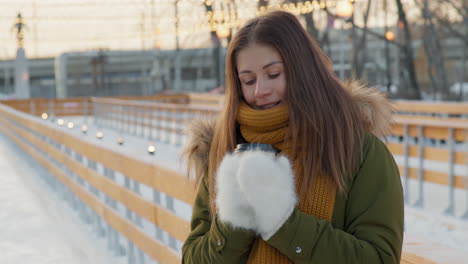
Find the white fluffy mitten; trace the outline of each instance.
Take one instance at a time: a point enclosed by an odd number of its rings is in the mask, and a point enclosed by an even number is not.
[[[258,151],[248,151],[242,153],[240,161],[239,170],[237,175],[240,187],[248,201],[253,208],[255,215],[257,230],[261,235],[264,240],[268,240],[271,236],[275,234],[292,213],[297,203],[297,197],[295,189],[295,180],[292,168],[288,159],[284,156],[276,157],[274,153]]]
[[[240,157],[236,155],[226,154],[219,166],[216,176],[216,198],[215,202],[218,210],[218,217],[223,223],[227,223],[234,227],[255,230],[255,222],[253,209],[247,201],[239,186],[236,176],[239,166]]]

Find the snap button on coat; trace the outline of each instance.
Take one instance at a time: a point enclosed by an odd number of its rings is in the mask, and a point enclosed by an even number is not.
[[[299,253],[298,254],[302,252],[302,248],[300,247],[296,247],[295,251],[297,252],[295,253]]]

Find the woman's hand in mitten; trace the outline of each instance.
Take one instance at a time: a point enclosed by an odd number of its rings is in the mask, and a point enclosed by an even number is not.
[[[268,240],[272,235],[276,233],[292,213],[297,203],[297,197],[295,189],[295,180],[291,164],[285,156],[276,157],[274,153],[258,151],[249,151],[241,153],[240,158],[239,169],[237,173],[237,178],[241,189],[250,205],[251,205],[255,214],[256,225],[256,229],[262,236],[263,240]]]
[[[240,189],[236,176],[237,175],[240,161],[240,156],[231,154],[226,154],[220,164],[217,171],[216,178],[216,198],[215,202],[218,210],[218,216],[221,221],[234,227],[255,230],[255,224],[254,213],[252,208],[245,198],[245,196]]]

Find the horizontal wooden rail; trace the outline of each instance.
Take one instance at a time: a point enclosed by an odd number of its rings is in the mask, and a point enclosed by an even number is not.
[[[224,95],[214,95],[203,93],[189,93],[188,96],[190,105],[191,104],[202,104],[219,106],[224,99]]]
[[[132,120],[126,120],[125,118],[111,117],[107,117],[104,119],[113,122],[123,122],[127,125],[134,126],[140,126],[146,128],[159,130],[177,134],[186,134],[186,132],[185,128],[175,128],[170,125],[165,126],[158,124],[154,124],[150,121]],[[175,124],[182,125],[187,123],[191,120],[178,120]],[[161,119],[157,119],[155,120],[161,121],[166,119],[163,118]]]
[[[450,153],[448,149],[444,149],[432,147],[424,147],[423,151],[422,156],[425,160],[430,161],[449,162],[449,157]],[[398,143],[387,143],[388,148],[389,148],[393,155],[404,155],[404,148],[405,148],[404,144]],[[464,165],[468,163],[467,156],[466,152],[458,151],[454,151],[454,163],[457,164]],[[419,153],[417,145],[410,145],[409,148],[409,153],[408,151],[410,157],[419,158]]]
[[[213,95],[205,93],[178,93],[174,94],[158,94],[154,95],[134,96],[121,96],[111,97],[120,100],[146,101],[154,101],[159,102],[174,103],[178,104],[185,103],[203,105],[219,105],[222,100],[223,100],[224,96],[222,95]]]
[[[49,161],[34,149],[28,145],[3,126],[1,126],[0,130],[6,134],[26,152],[52,173],[55,177],[72,191],[76,196],[90,207],[94,211],[99,215],[115,229],[121,233],[136,245],[149,256],[161,263],[180,263],[181,260],[177,253],[163,244],[144,233],[132,223],[120,216],[111,209],[107,205],[103,204],[96,198],[70,179],[70,178],[51,162]]]
[[[138,101],[138,102],[134,101],[130,101],[114,99],[110,98],[91,98],[92,103],[105,105],[111,107],[111,106],[118,107],[129,107],[146,109],[155,110],[162,110],[180,112],[178,113],[187,112],[204,112],[216,114],[219,112],[219,108],[212,106],[195,105],[179,104],[174,104],[166,103]]]
[[[86,115],[92,114],[92,106],[90,100],[86,97],[81,98],[57,99],[46,99],[38,98],[40,99],[11,100],[1,101],[2,104],[9,106],[19,111],[20,111],[37,116],[41,116],[43,113],[47,113],[49,116],[53,114],[57,116]]]
[[[170,103],[181,104],[185,104],[189,102],[190,100],[189,95],[188,95],[184,93],[176,93],[174,94],[157,94],[153,95],[133,96],[122,96],[106,97],[108,98],[112,98],[120,100],[142,101],[152,101]]]
[[[462,103],[440,102],[435,102],[413,101],[392,101],[393,105],[397,113],[398,112],[418,113],[431,114],[437,114],[458,115],[468,115],[468,103]]]
[[[401,260],[400,264],[437,264],[436,262],[426,259],[425,258],[412,253],[406,252],[402,252]]]
[[[174,116],[172,112],[169,116],[155,115],[149,112],[131,113],[119,110],[112,109],[108,109],[104,108],[103,111],[104,113],[101,115],[99,115],[95,118],[102,118],[108,120],[112,120],[122,122],[127,122],[132,121],[137,123],[134,124],[142,124],[151,122],[156,121],[161,121],[174,123],[183,125],[192,119],[184,116]]]
[[[448,174],[446,173],[427,170],[423,170],[424,176],[424,182],[428,182],[443,185],[448,185],[449,183]],[[454,185],[455,188],[459,188],[462,189],[466,188],[466,177],[459,176],[455,176]],[[416,168],[408,168],[409,172],[409,178],[414,179],[418,179],[418,169]],[[400,174],[404,176],[404,172],[405,168],[399,167]]]
[[[161,102],[172,104],[188,104],[199,105],[214,106],[219,108],[221,103],[224,99],[224,95],[214,95],[203,93],[179,93],[177,94],[159,94],[143,96],[129,96],[107,97],[107,99],[114,99],[124,101],[146,101],[150,103]],[[410,101],[393,101],[392,103],[396,112],[401,113],[429,114],[434,115],[468,115],[468,103],[436,102]],[[83,97],[79,98],[53,99],[39,98],[20,100],[4,100],[0,102],[4,104],[25,112],[31,113],[31,101],[36,106],[36,114],[46,113],[50,112],[49,106],[52,101],[57,107],[56,115],[63,110],[66,115],[65,109],[78,108],[72,104],[85,101],[90,101],[91,97]],[[102,96],[97,99],[105,99]],[[76,111],[72,113],[80,113],[82,112]],[[64,105],[69,107],[59,107]]]
[[[93,161],[97,162],[110,169],[117,171],[130,178],[141,183],[145,184],[170,196],[190,204],[193,202],[195,195],[195,188],[187,183],[187,179],[178,173],[172,170],[164,168],[155,164],[150,164],[122,153],[118,153],[111,150],[85,141],[67,133],[50,127],[41,122],[35,122],[31,123],[27,120],[18,116],[5,111],[3,114],[17,123],[22,125],[40,134],[53,139],[57,142],[69,148]]]
[[[121,203],[134,212],[167,232],[172,236],[182,241],[185,239],[189,231],[189,226],[187,222],[166,209],[144,199],[126,188],[124,188],[78,162],[59,150],[39,139],[34,135],[11,124],[8,125],[15,133],[42,150],[56,160],[66,166],[72,171],[88,182],[92,186],[101,191],[113,199]]]
[[[443,140],[447,140],[450,138],[449,129],[453,129],[454,136],[454,140],[461,142],[466,141],[468,137],[468,123],[460,121],[460,122],[445,121],[437,119],[431,120],[419,120],[412,118],[398,116],[394,118],[396,123],[392,125],[391,130],[391,135],[398,136],[404,136],[404,125],[408,126],[408,132],[409,136],[414,137],[419,137],[419,127],[423,127],[423,136],[426,138]]]

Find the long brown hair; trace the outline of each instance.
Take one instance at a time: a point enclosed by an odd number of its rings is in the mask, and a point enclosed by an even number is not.
[[[284,100],[288,107],[289,125],[287,140],[289,146],[293,148],[293,157],[301,154],[305,180],[303,188],[311,189],[314,174],[322,174],[332,178],[340,191],[344,192],[347,188],[346,183],[348,179],[359,164],[363,137],[365,129],[358,111],[349,94],[334,72],[330,61],[317,44],[304,29],[294,15],[283,11],[275,11],[253,19],[241,28],[233,38],[229,46],[226,59],[226,87],[225,104],[216,125],[210,151],[208,172],[210,189],[210,205],[214,211],[215,183],[215,175],[218,165],[226,153],[232,151],[236,144],[236,116],[242,96],[241,87],[236,68],[236,57],[241,50],[253,43],[268,45],[276,49],[281,56],[285,67],[286,83],[286,91]]]

